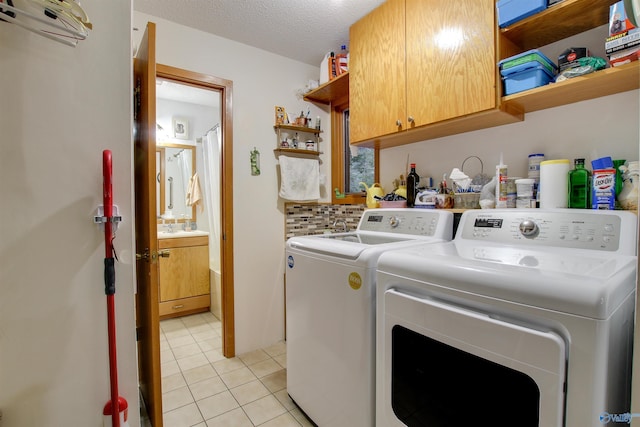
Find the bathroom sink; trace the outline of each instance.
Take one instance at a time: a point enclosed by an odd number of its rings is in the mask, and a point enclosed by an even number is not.
[[[200,230],[187,231],[181,230],[177,230],[172,232],[164,231],[164,230],[157,233],[157,239],[178,238],[193,237],[204,236],[208,236],[209,234],[208,232]]]

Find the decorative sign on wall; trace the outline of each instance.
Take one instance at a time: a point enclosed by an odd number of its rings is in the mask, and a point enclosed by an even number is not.
[[[252,176],[256,176],[260,175],[260,154],[258,150],[254,147],[253,151],[250,152],[250,156],[251,174]]]

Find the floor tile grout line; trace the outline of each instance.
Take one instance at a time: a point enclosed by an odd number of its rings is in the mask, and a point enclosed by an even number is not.
[[[274,358],[286,353],[282,353],[274,355],[268,352],[264,349],[260,349],[268,356],[266,358],[250,364],[247,363],[238,356],[235,357],[242,363],[243,366],[223,373],[228,373],[246,367],[255,377],[269,392],[267,395],[253,401],[245,403],[245,405],[240,405],[240,403],[227,384],[222,378],[220,372],[214,367],[214,362],[210,362],[207,357],[208,364],[221,380],[225,388],[233,398],[238,406],[242,410],[244,414],[254,427],[258,426],[253,422],[244,408],[244,406],[248,405],[267,396],[272,396],[285,411],[281,414],[276,416],[263,422],[258,425],[263,425],[285,414],[289,414],[293,418],[297,425],[302,425],[287,407],[274,395],[282,390],[272,391],[263,380],[267,376],[274,374],[282,370],[287,370]],[[207,423],[207,421],[204,416],[191,389],[192,384],[188,383],[182,368],[177,362],[178,360],[174,351],[174,347],[171,346],[165,332],[163,330],[162,332],[173,355],[179,371],[184,382],[191,396],[202,419]],[[267,361],[268,359],[281,368],[274,372],[258,377],[250,367],[250,366]],[[191,331],[183,319],[180,319],[183,329],[185,329],[189,336],[197,343],[196,338],[192,335],[195,333]],[[206,324],[215,332],[212,322],[204,321],[206,322],[191,326],[199,326]],[[205,351],[198,345],[199,352],[192,354],[195,355],[201,354],[204,355]],[[172,409],[172,411],[191,404],[191,403]],[[220,416],[231,411],[226,411],[226,412],[216,415],[216,417]],[[179,330],[177,328],[171,332]],[[239,387],[245,384],[243,384],[236,386]],[[196,381],[195,384],[201,381]],[[271,346],[267,348],[274,348]],[[223,393],[224,391],[219,392]]]
[[[242,407],[236,398],[231,391],[231,390],[221,377],[220,374],[213,365],[214,364],[210,362],[207,364],[211,366],[211,367],[221,380],[224,385],[226,390],[232,397],[240,409]],[[199,412],[204,423],[206,424],[208,420],[205,417],[197,402],[198,402],[195,398],[191,389],[191,385],[187,383],[187,386],[190,393]],[[194,340],[195,342],[195,337],[193,337],[193,335],[186,325],[185,326],[185,327],[188,331],[190,335]],[[220,414],[216,415],[216,417],[222,415],[236,409],[237,408],[235,408]],[[200,354],[204,355],[204,351],[198,346],[200,350]],[[180,367],[182,375],[184,376],[184,373]],[[224,392],[224,391],[220,391],[222,392],[216,394],[225,393]],[[250,419],[246,413],[244,414]],[[205,400],[203,399],[205,398],[201,399],[199,400]],[[217,394],[212,395],[214,396]],[[186,378],[185,381],[186,383]],[[212,396],[207,396],[210,397]]]
[[[205,417],[200,408],[195,397],[191,388],[191,386],[187,381],[185,377],[185,384],[186,382],[188,390],[192,398],[196,408],[201,418],[205,424],[206,426],[206,421]],[[192,335],[190,330],[185,326],[191,337],[195,342],[195,338]],[[181,373],[184,378],[184,373],[184,372],[182,368],[178,365]],[[181,318],[181,320],[184,326],[184,322]],[[214,370],[215,373],[215,368],[212,367]]]

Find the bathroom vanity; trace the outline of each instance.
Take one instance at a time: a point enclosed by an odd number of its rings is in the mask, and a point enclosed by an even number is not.
[[[158,251],[167,251],[164,256],[159,256],[159,314],[161,319],[208,311],[210,304],[209,259],[208,233],[200,231],[186,232],[181,231],[172,233],[168,232],[158,232]]]

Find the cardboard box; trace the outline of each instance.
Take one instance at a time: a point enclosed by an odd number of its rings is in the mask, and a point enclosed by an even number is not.
[[[319,84],[321,85],[328,82],[330,80],[329,75],[330,77],[329,69],[330,71],[331,53],[332,52],[328,52],[324,57],[320,65],[320,69]]]
[[[627,32],[635,28],[636,28],[628,18],[627,13],[633,13],[633,11],[625,11],[624,1],[620,0],[610,6],[609,23],[609,37],[615,36],[615,35]]]
[[[592,209],[601,210],[611,210],[615,209],[615,184],[616,170],[612,168],[608,169],[594,170],[592,178]]]
[[[572,68],[579,66],[578,59],[591,56],[589,50],[585,47],[573,47],[566,50],[559,55],[558,60],[558,65],[560,72],[561,72],[567,69]]]
[[[607,38],[605,44],[605,51],[607,55],[630,48],[634,46],[640,45],[640,28],[633,28],[629,30]]]
[[[325,55],[320,66],[320,73],[319,84],[321,85],[348,71],[348,54],[335,54],[334,52],[330,52]]]
[[[615,52],[609,56],[610,63],[612,67],[620,66],[640,59],[640,45],[621,51]]]

